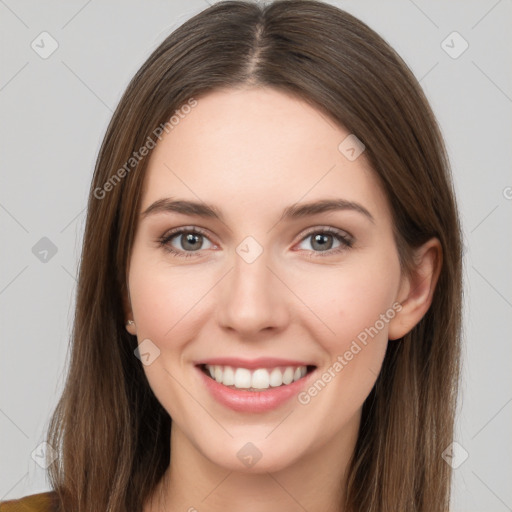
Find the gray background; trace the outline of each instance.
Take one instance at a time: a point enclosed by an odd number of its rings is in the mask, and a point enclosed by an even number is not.
[[[99,146],[112,113],[130,78],[159,43],[178,25],[207,6],[206,0],[180,1],[70,1],[0,0],[1,68],[0,82],[1,134],[0,228],[1,232],[0,289],[1,326],[0,371],[0,501],[50,489],[43,470],[36,462],[50,413],[62,389],[74,303],[77,264],[80,251],[87,194]],[[465,319],[464,372],[456,439],[469,456],[455,471],[452,512],[500,512],[512,509],[512,450],[510,440],[512,420],[512,346],[510,342],[512,295],[510,220],[512,216],[511,133],[512,81],[511,53],[512,49],[511,24],[512,4],[511,0],[452,1],[400,0],[384,2],[362,0],[330,2],[361,18],[380,34],[400,53],[422,84],[440,123],[451,159],[465,237]],[[60,46],[45,60],[30,47],[33,40],[41,46],[39,34],[47,30]],[[464,41],[448,36],[456,30],[470,47],[455,59],[444,50],[459,54]],[[49,243],[43,237],[50,239],[58,252],[41,253]]]

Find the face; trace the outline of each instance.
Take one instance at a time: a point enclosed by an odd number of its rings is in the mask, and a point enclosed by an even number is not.
[[[385,354],[390,326],[399,312],[398,301],[402,280],[389,205],[377,179],[363,156],[349,150],[351,138],[338,148],[350,134],[306,102],[269,88],[217,90],[197,99],[197,104],[157,145],[151,154],[145,179],[139,219],[128,272],[129,302],[127,316],[136,322],[132,330],[146,355],[144,369],[153,392],[173,419],[173,434],[187,443],[196,454],[223,468],[241,471],[273,471],[284,468],[358,431],[362,405],[376,381]],[[246,462],[262,456],[255,464]]]

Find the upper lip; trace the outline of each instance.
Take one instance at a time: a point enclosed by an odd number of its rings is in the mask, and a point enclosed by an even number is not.
[[[289,359],[261,357],[254,359],[248,359],[229,357],[217,357],[215,358],[210,358],[198,361],[194,364],[199,365],[207,365],[230,366],[240,368],[254,369],[261,368],[271,368],[283,366],[285,367],[314,366],[313,363]]]

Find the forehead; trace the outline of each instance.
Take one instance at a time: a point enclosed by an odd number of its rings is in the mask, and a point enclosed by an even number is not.
[[[198,98],[196,106],[190,109],[158,143],[152,151],[148,165],[141,207],[142,211],[159,198],[170,196],[204,201],[221,205],[223,211],[238,207],[253,208],[261,213],[261,206],[265,204],[267,213],[275,206],[276,211],[302,199],[310,201],[319,198],[340,198],[366,203],[378,216],[389,215],[385,197],[374,172],[367,163],[364,154],[354,160],[348,158],[339,147],[351,134],[304,100],[268,87],[216,90]]]

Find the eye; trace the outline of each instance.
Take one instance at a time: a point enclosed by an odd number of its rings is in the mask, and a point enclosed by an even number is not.
[[[187,257],[198,256],[201,250],[216,247],[209,239],[204,231],[196,227],[190,228],[177,228],[168,232],[158,239],[158,244],[167,251],[178,257]],[[309,252],[313,251],[312,257],[322,256],[330,256],[343,251],[353,246],[354,240],[348,233],[334,228],[326,227],[313,229],[302,238],[301,243],[302,244],[311,238],[310,248],[300,248]],[[203,246],[204,242],[207,242],[207,247]]]
[[[340,230],[328,227],[323,228],[317,228],[311,231],[302,239],[301,243],[305,242],[309,239],[311,239],[310,246],[315,254],[314,253],[313,257],[321,256],[320,257],[333,255],[352,247],[354,242],[353,238],[345,232]]]
[[[201,229],[193,227],[195,228],[179,228],[166,233],[165,235],[158,240],[158,243],[168,251],[176,256],[183,257],[188,257],[195,256],[195,252],[213,247],[215,246],[209,240]],[[203,244],[206,241],[211,245],[204,248]]]

